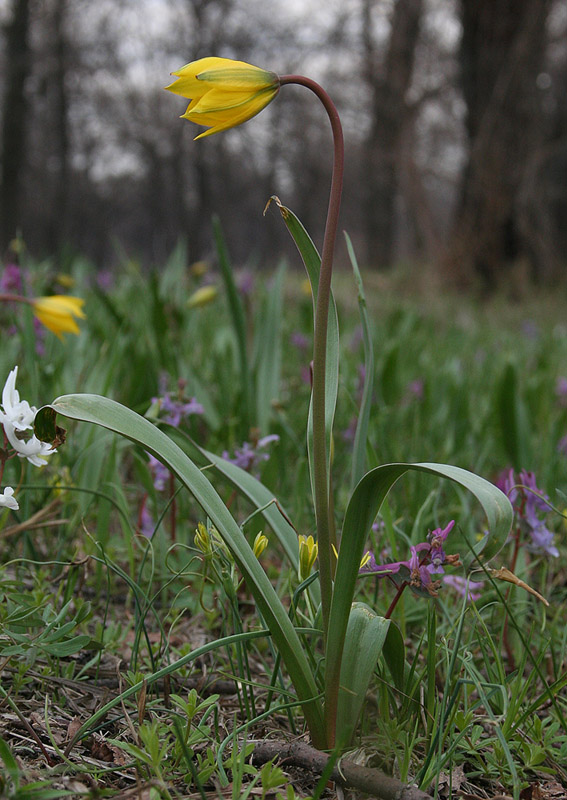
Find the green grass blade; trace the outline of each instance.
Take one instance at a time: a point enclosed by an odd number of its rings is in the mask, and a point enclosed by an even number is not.
[[[219,262],[219,266],[225,286],[231,318],[237,341],[241,376],[241,402],[240,409],[242,420],[241,424],[242,438],[247,438],[252,418],[251,397],[251,385],[248,361],[246,334],[246,321],[244,309],[235,282],[219,219],[214,216],[213,221],[213,229]]]
[[[4,767],[12,782],[16,791],[18,790],[20,782],[20,771],[18,764],[11,751],[4,739],[0,737],[0,759],[4,762]]]
[[[364,474],[366,466],[366,448],[371,407],[374,384],[374,354],[369,320],[363,284],[353,246],[350,238],[345,231],[347,248],[353,271],[358,293],[358,301],[363,340],[365,363],[364,361],[365,370],[363,391],[354,440],[352,460],[351,492]]]
[[[514,364],[508,363],[504,369],[497,388],[496,402],[501,431],[502,439],[507,456],[515,470],[527,469],[531,467],[528,449],[528,444],[530,440],[530,434],[526,408],[520,395],[518,376],[518,372]]]
[[[262,435],[268,434],[269,424],[273,412],[272,403],[279,398],[281,375],[281,326],[283,303],[283,283],[285,275],[285,266],[281,266],[278,270],[267,298],[265,312],[260,326],[257,332],[258,350],[258,361],[256,371],[256,423]]]
[[[280,651],[299,698],[305,703],[305,717],[313,737],[321,747],[324,743],[320,702],[313,700],[317,695],[317,688],[299,638],[285,609],[240,528],[207,478],[183,451],[164,433],[138,414],[114,401],[94,395],[68,395],[59,398],[50,406],[46,406],[38,412],[36,419],[37,436],[51,442],[55,435],[55,414],[59,413],[69,418],[93,423],[113,431],[141,445],[167,466],[189,490],[220,533],[231,552],[252,593]]]

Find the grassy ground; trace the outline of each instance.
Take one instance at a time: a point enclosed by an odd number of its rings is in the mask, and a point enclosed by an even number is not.
[[[16,798],[81,797],[310,797],[333,793],[308,772],[253,766],[249,757],[258,739],[300,737],[305,731],[289,682],[269,638],[244,639],[259,624],[253,601],[223,546],[194,543],[198,523],[207,524],[195,502],[141,450],[92,425],[67,423],[67,440],[40,470],[18,458],[6,461],[2,483],[18,489],[19,512],[5,511],[0,519],[2,548],[0,575],[0,750],[3,796]],[[394,461],[436,461],[464,467],[494,482],[509,469],[533,471],[536,486],[549,500],[534,508],[534,495],[520,488],[512,497],[517,513],[511,538],[490,566],[509,569],[550,604],[524,588],[478,573],[474,603],[447,581],[434,599],[405,592],[391,610],[397,588],[370,576],[359,581],[359,597],[382,615],[390,613],[405,643],[406,670],[402,677],[378,661],[350,756],[437,795],[560,797],[567,796],[567,738],[566,527],[567,445],[567,327],[563,313],[565,289],[549,294],[519,291],[481,304],[468,295],[448,294],[425,273],[407,272],[393,278],[365,275],[375,354],[375,383],[366,454],[367,468]],[[101,288],[89,265],[76,258],[64,267],[75,283],[69,292],[86,298],[87,318],[78,337],[57,338],[36,328],[27,308],[3,307],[3,327],[16,326],[0,351],[0,380],[17,364],[19,394],[37,407],[71,391],[104,394],[162,423],[184,406],[172,436],[186,435],[213,453],[249,459],[248,469],[270,489],[302,535],[314,532],[305,441],[311,342],[311,302],[297,273],[263,277],[237,274],[246,315],[247,385],[224,285],[213,269],[187,268],[182,247],[151,277],[129,262]],[[368,546],[380,561],[408,559],[410,545],[424,540],[427,532],[456,519],[455,541],[483,536],[483,516],[468,496],[432,478],[419,475],[399,481],[373,527]],[[341,334],[341,373],[334,438],[333,479],[337,522],[345,512],[351,472],[352,437],[362,390],[363,352],[355,290],[349,274],[335,279]],[[277,540],[237,490],[217,479],[218,490],[252,543],[261,529],[270,542],[259,558],[281,597],[291,602],[300,580]],[[62,290],[53,263],[28,264],[32,295]],[[213,301],[187,309],[187,298],[208,281],[219,289]],[[303,594],[296,609],[298,625],[314,619]],[[231,645],[206,649],[226,635],[236,637]],[[67,747],[79,729],[85,734],[71,749]],[[319,645],[313,642],[313,662],[320,660]],[[171,670],[167,666],[186,656],[186,663]]]

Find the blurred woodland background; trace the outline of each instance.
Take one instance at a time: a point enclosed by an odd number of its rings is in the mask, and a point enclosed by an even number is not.
[[[183,236],[194,261],[212,252],[211,216],[219,215],[236,263],[252,258],[259,267],[270,267],[290,247],[277,213],[261,213],[274,192],[297,213],[318,243],[322,234],[331,166],[330,134],[324,114],[307,90],[290,86],[259,118],[224,135],[194,142],[198,129],[179,118],[187,103],[163,90],[171,71],[206,54],[238,58],[277,72],[306,74],[324,84],[337,104],[346,130],[347,166],[342,226],[349,231],[365,267],[388,269],[401,259],[436,264],[449,277],[491,288],[519,269],[541,283],[559,281],[567,275],[567,3],[561,0],[246,0],[0,0],[1,46],[0,59],[0,246],[5,258],[17,234],[35,256],[80,252],[105,268],[126,254],[149,264],[160,263]]]

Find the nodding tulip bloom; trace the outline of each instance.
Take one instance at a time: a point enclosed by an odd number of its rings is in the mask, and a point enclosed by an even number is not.
[[[79,335],[80,331],[75,318],[85,318],[86,316],[82,310],[84,300],[76,297],[60,295],[53,295],[45,297],[36,298],[32,302],[34,316],[48,329],[62,339],[62,333],[67,332]]]
[[[192,100],[182,117],[209,128],[194,138],[198,139],[237,126],[253,117],[274,99],[281,85],[276,74],[246,63],[229,59],[214,57],[206,57],[190,63],[172,74],[177,80],[165,88],[170,91]]]

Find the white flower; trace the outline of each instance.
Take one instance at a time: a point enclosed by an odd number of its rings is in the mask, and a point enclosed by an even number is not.
[[[16,430],[26,430],[32,427],[37,411],[36,407],[31,407],[27,401],[21,401],[19,394],[15,387],[17,377],[18,367],[17,365],[9,374],[2,393],[2,399],[3,413],[0,411],[0,421],[5,422],[10,422]]]
[[[4,429],[9,442],[20,458],[26,458],[32,464],[39,467],[44,466],[47,462],[45,457],[56,452],[49,443],[42,442],[34,435],[27,440],[19,438],[17,433],[12,424],[4,422]]]
[[[3,410],[0,411],[0,422],[3,426],[7,439],[20,458],[26,458],[32,465],[40,467],[46,464],[46,457],[56,451],[49,443],[41,442],[34,434],[30,437],[23,436],[23,432],[33,430],[33,424],[37,411],[35,407],[29,405],[27,401],[22,401],[15,386],[18,368],[17,366],[10,372],[2,393],[2,404]]]
[[[5,507],[14,510],[19,510],[19,505],[16,499],[13,497],[14,493],[14,489],[10,487],[6,487],[3,493],[0,493],[0,507]]]

